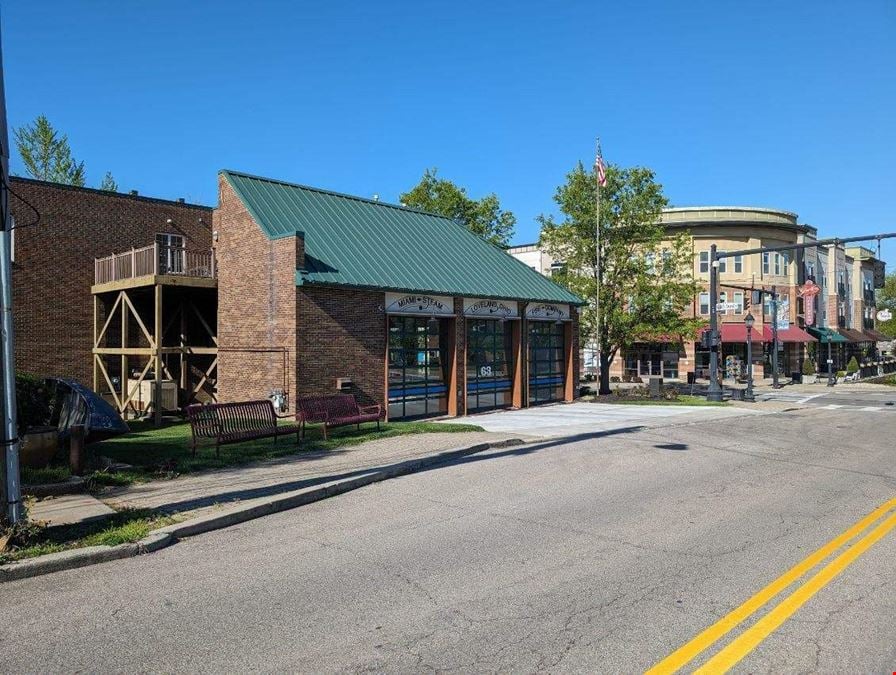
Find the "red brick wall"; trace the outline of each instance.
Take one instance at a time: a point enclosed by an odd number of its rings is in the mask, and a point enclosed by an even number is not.
[[[212,210],[208,207],[62,185],[15,177],[10,180],[12,189],[40,211],[40,221],[35,227],[26,227],[34,218],[34,212],[16,196],[10,195],[11,210],[16,222],[13,271],[13,312],[16,335],[16,367],[18,371],[42,375],[57,375],[75,378],[88,386],[92,384],[93,309],[91,287],[94,281],[94,258],[152,244],[157,233],[167,232],[183,235],[189,249],[211,249]]]
[[[296,299],[295,275],[297,255],[302,256],[302,240],[298,237],[270,240],[264,234],[223,177],[219,177],[219,204],[214,213],[214,228],[218,232],[217,251],[219,285],[218,308],[218,397],[221,402],[267,398],[274,389],[288,388],[292,399],[296,394]]]
[[[383,312],[384,293],[333,287],[309,287],[299,287],[297,307],[297,391],[299,395],[336,394],[336,378],[349,378],[352,382],[351,392],[363,403],[385,405],[386,316]]]

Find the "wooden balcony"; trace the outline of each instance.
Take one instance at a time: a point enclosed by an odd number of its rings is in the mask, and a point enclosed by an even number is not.
[[[95,293],[156,284],[210,287],[216,286],[217,271],[215,253],[214,249],[200,251],[155,244],[95,259],[95,278],[92,290]]]

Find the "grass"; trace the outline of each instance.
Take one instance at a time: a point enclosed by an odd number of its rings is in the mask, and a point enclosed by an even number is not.
[[[889,386],[896,386],[896,374],[893,374],[878,380],[874,380],[874,384],[883,384]]]
[[[153,530],[176,522],[176,518],[158,514],[146,509],[131,509],[121,511],[100,522],[50,528],[36,526],[32,524],[20,532],[14,534],[11,544],[6,551],[0,553],[0,564],[77,548],[102,545],[114,546],[120,544],[134,542],[143,538]]]
[[[71,474],[68,467],[57,466],[55,467],[36,468],[24,467],[21,468],[21,480],[24,485],[39,485],[64,482],[70,478]]]
[[[330,429],[328,441],[323,439],[320,427],[314,426],[306,428],[306,438],[297,447],[294,435],[280,438],[275,445],[274,439],[263,439],[221,446],[219,458],[215,456],[214,444],[200,446],[194,459],[189,446],[191,437],[190,426],[185,422],[179,422],[156,428],[148,421],[129,421],[130,433],[100,442],[92,447],[93,452],[133,466],[134,470],[119,472],[99,472],[93,475],[97,485],[125,485],[130,483],[169,477],[202,470],[227,467],[292,455],[298,452],[325,451],[358,444],[366,441],[411,434],[482,431],[481,427],[469,424],[438,424],[430,422],[403,422],[383,424],[379,432],[372,424],[362,425],[360,433],[353,427]]]

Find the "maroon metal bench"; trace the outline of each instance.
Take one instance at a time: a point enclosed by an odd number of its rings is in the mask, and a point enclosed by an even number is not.
[[[220,445],[268,437],[276,438],[295,433],[297,444],[300,440],[301,424],[278,424],[278,419],[273,404],[270,400],[253,401],[216,404],[192,404],[185,409],[191,426],[192,438],[191,448],[194,458],[199,439],[215,439],[216,456],[220,456]]]
[[[383,416],[383,411],[380,405],[359,406],[353,395],[349,394],[335,394],[337,395],[299,397],[296,402],[296,420],[301,424],[303,437],[305,423],[323,423],[323,433],[326,440],[328,429],[341,426],[356,425],[360,430],[360,424],[367,422],[376,422],[378,430]]]

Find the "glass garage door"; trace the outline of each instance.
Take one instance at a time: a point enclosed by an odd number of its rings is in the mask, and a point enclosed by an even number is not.
[[[530,404],[536,404],[563,400],[565,379],[565,337],[564,324],[550,321],[529,321],[528,367],[529,399]]]
[[[426,417],[447,414],[447,386],[449,365],[445,347],[451,323],[447,320],[422,317],[389,316],[388,388],[389,419]]]
[[[512,391],[511,375],[512,369],[511,326],[510,322],[490,319],[472,319],[467,321],[467,412],[476,412],[512,406]]]

